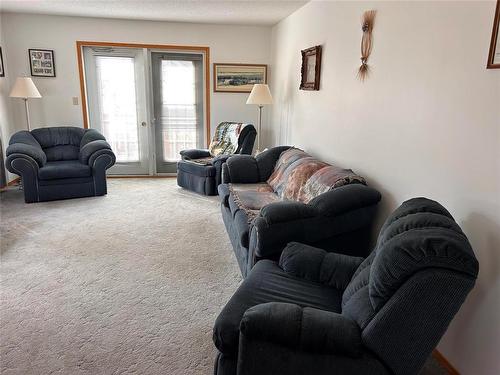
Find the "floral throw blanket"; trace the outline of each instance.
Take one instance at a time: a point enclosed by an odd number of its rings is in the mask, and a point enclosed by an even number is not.
[[[238,144],[238,139],[241,131],[246,124],[241,123],[229,122],[221,122],[217,127],[215,131],[214,137],[209,146],[209,150],[210,154],[214,157],[218,155],[227,154],[233,154],[237,150]]]
[[[319,195],[341,186],[353,183],[366,184],[366,180],[349,169],[345,169],[319,161],[298,148],[292,148],[282,153],[275,167],[274,171],[266,183],[246,184],[229,184],[229,189],[237,208],[245,211],[249,224],[258,216],[260,209],[268,204],[282,200],[293,200],[307,203]]]
[[[282,153],[275,167],[274,171],[267,182],[278,196],[282,199],[294,200],[306,203],[321,194],[340,186],[353,183],[367,184],[364,178],[356,174],[350,169],[346,169],[331,165],[317,160],[306,153],[302,150],[296,148],[292,148]]]

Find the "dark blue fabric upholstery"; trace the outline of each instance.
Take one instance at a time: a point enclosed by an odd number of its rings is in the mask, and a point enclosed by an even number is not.
[[[194,149],[184,150],[180,152],[181,158],[177,165],[177,181],[178,185],[188,190],[204,195],[217,195],[217,186],[222,182],[222,172],[223,166],[232,155],[241,154],[251,154],[256,136],[256,131],[253,125],[249,124],[242,129],[238,139],[238,146],[234,154],[230,155],[218,155],[210,161],[204,160],[203,163],[196,163],[197,159],[209,158],[211,156],[208,150]]]
[[[46,163],[43,167],[38,170],[38,175],[41,180],[59,179],[70,178],[87,177],[91,175],[91,168],[87,164],[83,164],[77,160],[64,160],[62,161],[50,161]]]
[[[97,130],[93,129],[87,129],[83,135],[80,142],[80,149],[84,148],[85,145],[91,142],[96,141],[106,141],[106,138],[100,133]]]
[[[89,160],[94,153],[100,150],[111,150],[111,146],[104,140],[95,140],[89,142],[83,143],[82,141],[83,146],[79,150],[79,159],[80,163],[87,164],[89,163]]]
[[[10,172],[20,175],[22,179],[24,194],[26,203],[71,198],[103,195],[107,193],[106,180],[106,170],[115,163],[115,156],[106,140],[97,130],[72,127],[35,128],[32,132],[22,131],[17,133],[12,136],[7,150],[6,167]]]
[[[228,366],[225,373],[241,375],[301,374],[383,374],[412,375],[418,373],[474,285],[478,272],[478,263],[467,239],[448,211],[436,202],[423,198],[416,198],[403,203],[386,221],[380,232],[375,250],[365,260],[327,252],[301,244],[290,244],[282,254],[279,265],[268,261],[259,261],[232,297],[217,319],[214,329],[214,343],[224,357],[237,363],[237,369]],[[310,306],[310,288],[314,288],[316,295],[322,295],[322,291],[334,295],[343,294],[340,308],[333,302],[325,307]],[[274,290],[285,291],[287,302]],[[216,374],[220,362],[216,362]]]
[[[240,331],[239,327],[244,314],[250,307],[269,302],[281,302],[290,303],[304,307],[310,307],[335,312],[340,312],[340,305],[341,291],[330,288],[326,288],[319,284],[309,282],[294,278],[290,278],[276,263],[266,260],[258,263],[221,312],[214,325],[214,342],[219,351],[226,354],[237,354]]]
[[[208,150],[200,149],[187,149],[189,150],[184,150],[180,151],[181,158],[184,160],[197,159],[206,158],[211,156],[209,151]]]
[[[51,128],[40,128],[32,130],[31,133],[41,146],[47,156],[47,161],[72,160],[78,159],[79,149],[80,151],[80,144],[85,131],[83,128],[69,127],[53,127]]]
[[[211,166],[212,165],[207,166],[203,166],[189,161],[179,161],[177,168],[179,174],[179,171],[191,174],[202,177],[215,177],[216,174],[215,167]]]
[[[287,150],[292,146],[278,146],[267,150],[254,157],[250,155],[237,155],[228,160],[227,164],[228,168],[225,178],[224,183],[255,183],[267,181],[272,173],[275,165],[279,158],[282,152]]]
[[[47,127],[45,128],[41,128],[33,129],[31,133],[41,146],[42,148],[46,148],[63,145],[71,145],[79,147],[82,139],[87,129],[76,127]]]
[[[307,352],[312,352],[322,354],[338,354],[353,357],[360,357],[362,350],[361,333],[357,324],[353,321],[338,313],[307,307],[301,307],[296,304],[272,302],[257,305],[247,309],[241,320],[240,331],[248,340],[256,339],[274,343],[283,346]],[[318,335],[318,331],[324,334]]]
[[[229,207],[232,214],[232,220],[228,217],[224,221],[236,255],[241,272],[244,277],[257,261],[261,259],[278,260],[287,243],[295,241],[323,248],[331,252],[364,257],[369,253],[369,235],[381,196],[377,190],[362,184],[348,184],[319,195],[307,204],[296,201],[284,200],[264,205],[258,212],[258,216],[249,222],[248,218],[243,219],[237,212],[244,212],[226,186],[219,190],[222,202],[227,202],[226,206],[221,206],[222,213]],[[248,155],[234,155],[223,165],[224,183],[241,184],[252,184],[265,182],[271,175],[282,152],[288,150],[290,146],[280,146],[264,151],[255,157]],[[238,223],[227,224],[237,219]]]
[[[287,273],[309,281],[315,282],[330,286],[340,290],[344,290],[348,286],[355,271],[363,261],[363,258],[334,253],[329,253],[320,249],[295,242],[290,242],[283,251],[279,263],[280,267]]]
[[[14,134],[9,141],[9,145],[6,151],[6,156],[8,157],[15,154],[23,155],[31,157],[41,168],[47,161],[47,158],[40,145],[32,135],[27,131],[21,131]],[[10,164],[7,161],[6,165]]]

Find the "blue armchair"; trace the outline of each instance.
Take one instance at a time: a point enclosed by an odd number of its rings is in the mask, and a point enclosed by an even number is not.
[[[104,136],[94,129],[86,129],[75,127],[51,127],[35,129],[31,131],[21,131],[14,134],[11,138],[6,153],[6,168],[11,172],[21,176],[26,203],[72,198],[105,195],[107,191],[106,180],[106,169],[110,168],[115,162],[115,156]]]

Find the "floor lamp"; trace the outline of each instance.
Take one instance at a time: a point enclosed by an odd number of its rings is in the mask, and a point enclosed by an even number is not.
[[[262,117],[262,110],[264,105],[269,105],[273,103],[272,96],[270,92],[269,88],[267,84],[255,84],[253,87],[251,92],[247,100],[246,104],[250,104],[257,105],[259,109],[258,123],[257,136],[257,148],[256,153],[260,153],[260,140]]]
[[[27,124],[27,130],[30,131],[31,129],[29,113],[28,100],[30,98],[40,98],[42,97],[31,78],[27,77],[18,77],[10,93],[10,97],[17,98],[22,98],[24,101],[26,114]]]

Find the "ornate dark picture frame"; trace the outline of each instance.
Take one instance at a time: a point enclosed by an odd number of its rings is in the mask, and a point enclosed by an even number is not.
[[[487,65],[487,69],[500,69],[500,53],[496,54],[497,46],[499,42],[500,36],[500,0],[497,0],[496,9],[494,19],[491,39],[489,52]]]
[[[319,45],[301,51],[302,57],[301,77],[300,90],[310,90],[315,91],[319,90],[320,86],[321,63],[322,51],[322,47]]]
[[[2,47],[0,47],[0,77],[5,77],[4,63],[2,51]]]

